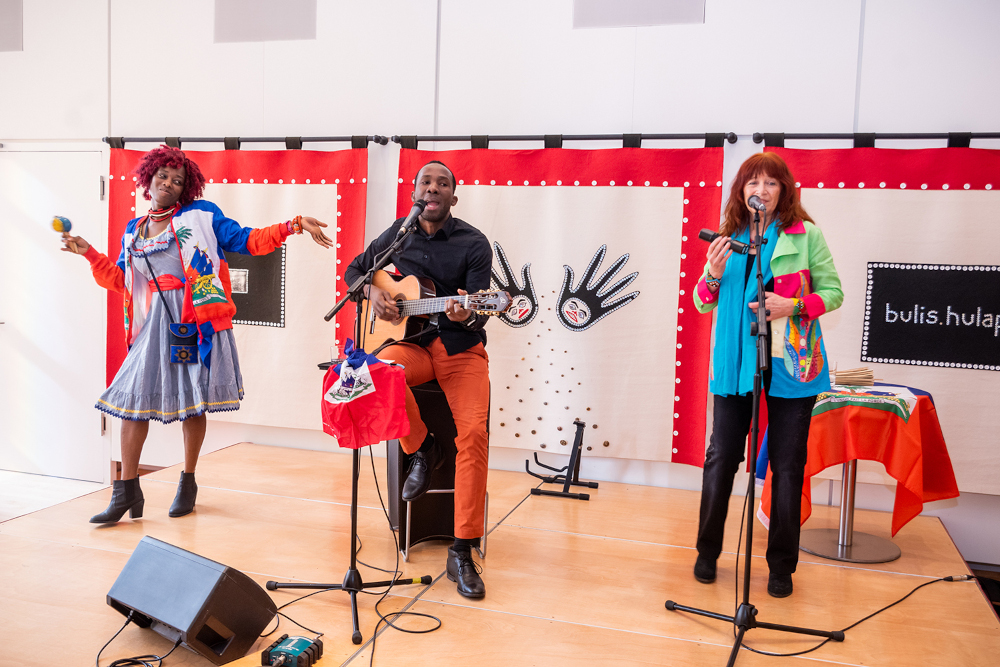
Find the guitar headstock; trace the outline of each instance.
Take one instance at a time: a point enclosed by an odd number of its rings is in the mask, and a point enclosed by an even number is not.
[[[479,315],[498,315],[503,313],[508,310],[513,300],[507,291],[488,291],[482,290],[476,293],[468,295],[468,309],[476,311]]]

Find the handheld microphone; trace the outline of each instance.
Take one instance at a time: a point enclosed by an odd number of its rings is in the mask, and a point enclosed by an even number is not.
[[[735,254],[747,254],[749,250],[750,246],[747,244],[729,238],[730,247]],[[709,229],[702,229],[699,233],[699,238],[705,241],[710,242],[714,241],[720,234]]]
[[[410,211],[407,217],[402,224],[396,235],[397,239],[404,235],[412,227],[416,224],[416,220],[426,207],[426,202],[422,199],[416,201]]]
[[[758,211],[766,211],[766,207],[757,195],[752,195],[749,199],[747,203],[749,207]]]

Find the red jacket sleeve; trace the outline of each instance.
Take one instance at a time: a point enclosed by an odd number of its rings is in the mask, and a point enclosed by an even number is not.
[[[268,254],[281,246],[284,241],[289,235],[287,228],[286,223],[282,222],[266,227],[251,230],[247,240],[247,249],[251,255],[263,255]]]
[[[120,293],[124,293],[124,274],[122,269],[117,265],[111,262],[107,256],[99,252],[91,245],[84,256],[90,263],[92,273],[96,281],[100,286],[112,291]]]

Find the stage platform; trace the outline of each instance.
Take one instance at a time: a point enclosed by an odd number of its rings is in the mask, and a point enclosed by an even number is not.
[[[537,481],[524,473],[490,471],[489,548],[482,568],[488,596],[479,602],[462,598],[444,575],[447,542],[417,545],[402,568],[405,576],[432,575],[432,585],[396,587],[380,608],[384,612],[405,609],[440,617],[443,627],[429,634],[405,634],[382,626],[375,648],[375,665],[725,665],[734,638],[731,625],[664,609],[666,599],[731,615],[737,598],[734,576],[743,498],[734,496],[716,584],[701,585],[692,576],[699,493],[603,482],[588,501],[529,495]],[[0,523],[0,570],[5,574],[0,621],[5,643],[0,665],[88,665],[125,620],[104,599],[141,537],[149,535],[240,570],[263,585],[267,580],[340,583],[349,565],[351,456],[243,443],[203,456],[198,468],[199,496],[195,513],[175,520],[167,517],[179,474],[178,466],[144,476],[145,517],[100,527],[87,521],[109,503],[110,488]],[[970,573],[939,518],[920,516],[903,528],[895,539],[903,557],[888,564],[856,566],[802,554],[791,597],[777,600],[766,595],[765,529],[756,524],[751,597],[762,621],[831,630],[842,629],[933,578]],[[935,582],[893,608],[849,631],[843,644],[831,642],[806,656],[785,658],[781,665],[990,665],[1000,656],[1000,622],[975,582]],[[367,665],[371,654],[376,595],[358,596],[364,645],[352,645],[349,595],[331,590],[285,608],[291,618],[324,633],[325,655],[318,665]],[[392,570],[396,561],[393,539],[377,495],[367,452],[363,451],[359,497],[360,562]],[[130,625],[104,652],[100,665],[132,655],[165,653],[172,644],[151,631]],[[765,651],[792,652],[809,648],[820,640],[759,629],[749,632],[746,644]],[[858,510],[854,529],[888,538],[890,515]],[[836,528],[837,508],[817,506],[805,528]],[[181,646],[163,666],[212,664]],[[780,660],[741,650],[737,665],[771,665]],[[278,632],[254,646],[261,649],[282,633],[309,634],[284,619]],[[428,619],[405,617],[397,623],[413,630],[430,626]],[[300,595],[281,589],[270,594],[278,606]],[[389,576],[361,565],[362,578],[371,582]],[[373,461],[385,496],[385,459]],[[260,665],[258,652],[231,664]]]

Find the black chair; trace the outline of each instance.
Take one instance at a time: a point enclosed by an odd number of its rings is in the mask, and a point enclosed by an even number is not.
[[[427,540],[454,540],[454,489],[456,449],[455,440],[457,433],[452,414],[444,393],[437,381],[433,381],[411,388],[426,426],[434,435],[441,448],[444,459],[440,468],[432,472],[430,488],[424,495],[412,502],[402,501],[401,493],[409,467],[408,458],[398,440],[387,441],[387,470],[390,520],[399,537],[399,545],[404,561],[408,560],[410,547]],[[483,536],[478,553],[485,559],[488,509],[488,496],[487,492]]]

